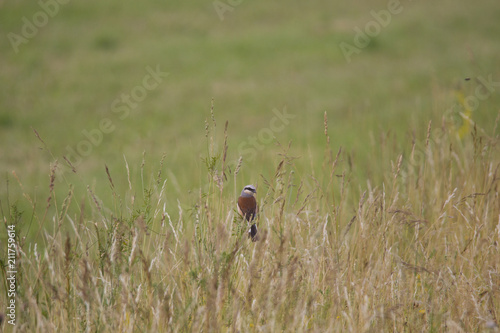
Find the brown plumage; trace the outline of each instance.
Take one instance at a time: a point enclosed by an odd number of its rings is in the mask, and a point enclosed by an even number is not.
[[[255,197],[251,196],[252,197],[246,197],[240,196],[238,199],[238,211],[240,215],[246,219],[246,221],[251,221],[255,218],[256,210],[257,205]]]

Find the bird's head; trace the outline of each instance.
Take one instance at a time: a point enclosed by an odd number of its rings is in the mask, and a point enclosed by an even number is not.
[[[254,195],[256,192],[255,186],[251,185],[246,185],[243,189],[241,195],[244,196],[254,196]]]

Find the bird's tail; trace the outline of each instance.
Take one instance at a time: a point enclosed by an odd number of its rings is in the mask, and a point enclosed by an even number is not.
[[[248,232],[248,237],[252,239],[253,242],[255,242],[259,240],[259,238],[257,234],[257,228],[255,222],[250,228]]]

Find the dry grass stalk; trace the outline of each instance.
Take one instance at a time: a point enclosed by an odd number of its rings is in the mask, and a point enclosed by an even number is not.
[[[434,141],[428,124],[427,136],[422,132],[421,146],[426,146],[428,158],[406,163],[400,150],[385,143],[383,159],[373,162],[385,166],[379,181],[371,179],[367,186],[357,184],[340,152],[323,173],[298,177],[294,159],[283,152],[275,169],[261,175],[259,225],[260,241],[248,242],[234,215],[234,196],[213,190],[221,179],[206,178],[206,190],[200,188],[191,199],[171,198],[157,183],[160,174],[151,175],[146,182],[133,183],[125,160],[130,190],[151,194],[141,202],[128,202],[123,210],[108,208],[89,187],[87,198],[93,205],[71,204],[76,192],[71,187],[61,207],[57,203],[58,184],[53,181],[47,190],[52,197],[53,222],[44,224],[38,238],[28,234],[20,244],[18,300],[23,306],[17,317],[27,331],[124,331],[169,332],[173,331],[308,332],[343,331],[363,332],[444,331],[450,328],[467,332],[497,328],[499,315],[500,253],[498,233],[500,162],[494,148],[498,138],[493,135],[487,141],[478,131],[475,138],[462,141],[446,136]],[[219,168],[232,158],[223,147]],[[234,171],[241,176],[242,156]],[[416,138],[406,151],[419,146]],[[11,221],[14,208],[3,220]],[[432,170],[422,171],[432,161]],[[42,219],[33,213],[35,221],[41,223]],[[108,169],[109,183],[114,185]]]

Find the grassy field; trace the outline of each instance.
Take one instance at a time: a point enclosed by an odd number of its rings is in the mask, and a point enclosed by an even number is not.
[[[488,0],[477,4],[464,1],[369,1],[338,3],[319,0],[284,5],[262,1],[141,3],[129,1],[90,2],[0,2],[0,79],[3,84],[0,93],[0,206],[6,232],[0,232],[1,289],[0,310],[3,331],[36,332],[154,332],[158,331],[251,332],[301,331],[400,332],[498,332],[500,309],[500,205],[498,186],[500,171],[499,131],[500,49],[500,3]],[[256,184],[261,241],[252,244],[246,237],[246,226],[236,213],[236,200],[244,184]],[[9,325],[9,238],[14,229],[16,247],[16,326]]]

